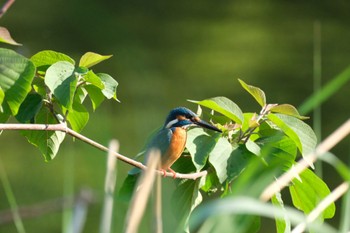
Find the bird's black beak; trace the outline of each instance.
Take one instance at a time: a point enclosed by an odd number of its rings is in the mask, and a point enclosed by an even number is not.
[[[210,124],[205,121],[202,120],[198,118],[196,118],[196,119],[192,121],[195,124],[204,128],[205,128],[215,131],[222,133],[222,131],[216,127]]]

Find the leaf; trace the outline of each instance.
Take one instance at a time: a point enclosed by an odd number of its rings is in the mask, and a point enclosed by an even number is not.
[[[0,85],[0,113],[3,112],[2,104],[5,96],[5,94],[2,88],[1,87]]]
[[[334,94],[338,92],[340,88],[344,87],[346,83],[350,80],[350,66],[349,66],[341,73],[335,77],[333,78],[325,85],[319,90],[317,91],[313,94],[307,99],[306,99],[298,109],[301,114],[308,114],[311,110],[315,108],[331,97]]]
[[[187,136],[186,147],[190,154],[194,165],[196,167],[196,171],[200,171],[205,165],[207,161],[209,154],[212,150],[216,144],[216,140],[207,133],[201,128],[193,128],[188,131]]]
[[[304,120],[309,118],[310,117],[301,116],[295,107],[291,105],[287,104],[279,104],[281,105],[277,105],[271,108],[270,111],[274,113],[279,113],[295,117],[301,120]]]
[[[231,174],[227,171],[229,166],[229,161],[228,161],[231,155],[232,149],[233,151],[232,146],[227,140],[227,139],[220,137],[212,150],[209,155],[209,162],[211,163],[215,170],[219,180],[221,184],[222,183],[227,179],[228,175],[228,173]]]
[[[230,182],[240,175],[243,171],[248,165],[252,157],[255,157],[254,154],[247,150],[247,149],[244,144],[240,144],[238,147],[233,150],[232,151],[228,160],[227,161],[227,165],[226,167],[222,167],[220,168],[226,172],[228,182]]]
[[[291,194],[293,205],[297,208],[301,210],[306,214],[310,213],[319,203],[323,199],[331,193],[329,189],[322,179],[321,179],[313,172],[309,169],[307,169],[300,174],[301,182],[297,179],[293,179],[293,183],[289,188]],[[333,203],[326,208],[321,216],[323,219],[332,218],[335,213],[335,204]]]
[[[22,44],[16,42],[11,36],[9,31],[4,27],[1,27],[0,25],[0,42],[1,42],[13,45],[21,46]]]
[[[277,192],[271,199],[271,201],[274,206],[281,209],[285,213],[283,217],[283,218],[276,216],[275,220],[276,224],[277,233],[287,233],[291,232],[291,224],[285,209],[281,194],[281,193]]]
[[[245,144],[248,151],[249,151],[255,155],[259,156],[261,155],[260,148],[255,142],[249,139]]]
[[[200,105],[211,109],[227,117],[235,122],[239,124],[242,124],[244,119],[243,114],[240,108],[233,102],[229,99],[225,97],[216,97],[212,98],[200,101],[188,100],[190,102],[195,103]]]
[[[89,84],[93,84],[92,85],[97,87],[102,90],[105,88],[105,87],[100,77],[96,75],[93,71],[89,70],[87,74],[84,77],[85,81]]]
[[[32,94],[28,94],[26,98],[23,102],[20,107],[17,115],[15,116],[18,121],[22,123],[26,123],[33,119],[34,119],[35,115],[38,113],[42,106],[43,102],[42,101],[42,97],[38,94],[34,93]]]
[[[199,191],[199,187],[200,179],[196,179],[198,180],[187,180],[182,183],[177,187],[172,196],[172,208],[176,214],[179,218],[179,220],[183,223],[184,227],[183,231],[189,232],[188,226],[189,222],[189,219],[190,215],[194,208],[198,206],[202,201],[202,196],[200,192]]]
[[[90,52],[86,52],[81,58],[79,64],[79,66],[83,66],[84,67],[89,68],[113,56],[111,55],[101,55],[96,53]]]
[[[3,102],[7,102],[10,112],[5,112],[8,114],[16,115],[18,111],[20,106],[24,100],[31,89],[31,84],[35,74],[35,66],[31,61],[24,57],[11,50],[7,49],[0,48],[0,85],[5,95]]]
[[[70,124],[72,128],[74,131],[79,132],[85,127],[89,119],[89,114],[85,107],[77,101],[74,101],[72,108],[70,109],[68,114],[67,116],[67,120]]]
[[[59,61],[54,64],[48,68],[45,77],[45,83],[53,94],[58,100],[65,108],[69,109],[71,108],[75,91],[76,90],[77,80],[74,73],[74,65],[66,61]]]
[[[268,114],[267,116],[269,120],[278,126],[287,136],[293,140],[302,154],[305,159],[307,159],[305,156],[312,152],[315,148],[317,143],[317,139],[315,134],[309,125],[298,119],[294,117],[286,115],[280,114]]]
[[[260,106],[264,107],[266,104],[266,99],[265,94],[260,88],[250,85],[247,84],[243,81],[239,79],[238,80],[242,86],[248,93],[252,95],[259,104]]]
[[[60,145],[65,137],[65,133],[60,131],[39,131],[30,130],[26,131],[21,131],[21,133],[27,138],[28,142],[39,148],[46,161],[50,161],[50,160],[54,159],[58,152]],[[46,124],[50,124],[57,123],[52,115],[47,109],[43,107],[40,111],[36,117],[36,123]]]
[[[88,93],[88,95],[92,103],[93,110],[95,111],[98,106],[104,101],[105,97],[102,92],[98,87],[91,85],[87,85],[83,87]]]
[[[104,85],[104,90],[103,88],[102,92],[107,99],[111,99],[112,98],[118,101],[119,103],[119,101],[117,98],[117,90],[118,82],[111,77],[110,75],[102,73],[98,73],[97,76],[100,77],[100,78]]]
[[[72,64],[73,66],[75,63],[75,61],[73,59],[66,55],[65,54],[50,50],[43,50],[45,51],[41,51],[32,56],[30,59],[35,65],[39,71],[46,71],[49,67],[57,62],[62,61],[66,61]]]

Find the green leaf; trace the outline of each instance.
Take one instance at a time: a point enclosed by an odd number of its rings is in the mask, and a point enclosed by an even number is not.
[[[23,102],[20,107],[17,115],[15,116],[18,121],[22,123],[26,123],[33,119],[34,119],[35,115],[38,113],[42,106],[43,102],[42,101],[42,97],[38,94],[34,93],[32,94],[28,94],[26,98]]]
[[[182,223],[184,223],[180,225],[185,227],[183,230],[189,232],[188,228],[189,220],[190,215],[194,208],[198,206],[202,201],[202,196],[199,190],[200,179],[196,179],[198,180],[186,180],[177,187],[172,196],[172,208],[176,214],[177,217],[178,215],[180,222],[182,219]]]
[[[110,75],[102,73],[98,73],[97,76],[100,77],[100,78],[104,85],[104,90],[103,88],[102,92],[107,99],[111,99],[112,98],[118,101],[119,101],[117,98],[117,90],[118,82],[111,77]]]
[[[72,108],[70,109],[68,114],[67,116],[67,120],[70,124],[72,128],[74,131],[79,132],[85,127],[89,119],[89,114],[85,107],[77,101],[74,101]]]
[[[105,97],[102,92],[98,87],[91,85],[87,85],[83,87],[88,93],[88,95],[92,103],[93,110],[95,111],[98,106],[104,101]]]
[[[266,104],[266,99],[265,94],[260,88],[250,85],[247,84],[243,81],[239,79],[238,80],[242,86],[248,93],[252,95],[259,104],[260,106],[264,107]]]
[[[277,233],[287,233],[291,232],[291,224],[285,209],[284,206],[283,199],[282,201],[281,193],[276,193],[271,199],[272,204],[276,207],[281,209],[281,210],[285,212],[283,218],[279,218],[277,215],[275,220],[276,221],[276,225]]]
[[[331,193],[329,189],[322,179],[321,179],[314,173],[311,170],[307,169],[300,174],[300,179],[301,177],[302,182],[297,179],[292,180],[293,184],[289,188],[294,206],[302,211],[306,214],[310,213],[319,203],[323,199]],[[322,219],[332,218],[335,213],[335,204],[333,203],[325,209],[322,215],[321,214]]]
[[[59,61],[54,64],[48,68],[45,77],[45,83],[53,94],[58,100],[65,108],[70,109],[72,105],[74,95],[76,88],[77,83],[77,79],[74,73],[74,65],[66,61]]]
[[[188,131],[187,136],[186,147],[190,154],[194,165],[196,167],[196,171],[200,171],[205,165],[207,161],[209,154],[215,146],[216,142],[215,138],[212,137],[201,128],[193,128]]]
[[[246,146],[241,144],[231,152],[230,156],[227,161],[227,166],[222,166],[221,169],[222,170],[226,173],[228,182],[230,182],[233,180],[243,172],[246,168],[251,160],[252,157],[255,157],[254,154],[247,150]]]
[[[350,66],[349,66],[341,73],[335,77],[333,78],[325,85],[321,89],[317,91],[313,94],[305,101],[302,104],[298,109],[301,114],[308,114],[311,110],[315,108],[331,97],[333,94],[338,93],[339,89],[345,86],[345,85],[350,79]]]
[[[0,27],[0,42],[6,43],[8,44],[20,46],[21,44],[16,42],[11,36],[9,31],[4,27]]]
[[[257,144],[253,141],[249,139],[249,140],[245,143],[247,150],[256,155],[259,156],[261,155],[260,148],[258,144]]]
[[[229,171],[227,171],[229,166],[229,161],[228,161],[231,155],[232,150],[233,150],[232,146],[227,140],[227,139],[220,137],[212,150],[209,155],[209,162],[211,163],[215,170],[217,175],[220,182],[221,183],[223,183],[231,173],[229,169]]]
[[[111,55],[101,55],[96,53],[90,52],[86,52],[81,58],[79,64],[79,66],[81,66],[89,68],[113,56]]]
[[[97,87],[102,90],[105,88],[105,87],[100,77],[96,75],[93,71],[89,70],[87,74],[84,77],[84,78],[87,83]]]
[[[297,118],[291,116],[280,114],[268,114],[267,116],[269,120],[278,126],[287,136],[293,140],[304,157],[310,153],[315,149],[317,143],[317,139],[315,134],[309,125],[305,123]]]
[[[65,133],[60,131],[39,131],[29,130],[20,132],[27,138],[28,142],[39,148],[39,149],[47,162],[55,158],[59,149],[60,145],[65,137]],[[40,111],[36,117],[36,123],[46,124],[50,124],[57,123],[55,119],[52,115],[47,109],[43,107]]]
[[[73,59],[66,55],[65,54],[50,50],[43,50],[45,51],[41,51],[32,56],[30,59],[35,65],[39,71],[46,71],[49,67],[57,62],[62,61],[66,61],[72,64],[73,66],[75,63],[75,61]]]
[[[242,124],[244,119],[243,114],[240,108],[233,102],[229,99],[225,97],[216,97],[212,98],[200,101],[188,100],[190,102],[195,103],[200,105],[211,109],[227,117],[235,122],[239,124]]]
[[[301,116],[295,107],[289,104],[279,104],[281,105],[277,105],[271,108],[270,111],[274,113],[279,113],[295,117],[301,120],[304,120],[309,118],[310,117]]]
[[[15,115],[16,115],[20,106],[24,100],[31,89],[31,84],[35,74],[35,66],[31,61],[24,57],[11,50],[7,49],[0,48],[0,85],[5,95],[3,102],[7,102],[10,112],[5,113]]]

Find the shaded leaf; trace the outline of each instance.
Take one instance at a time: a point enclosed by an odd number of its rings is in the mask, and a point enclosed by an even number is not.
[[[240,108],[233,102],[229,99],[225,97],[216,97],[212,98],[200,101],[188,100],[190,102],[195,103],[213,110],[227,117],[237,123],[242,124],[244,119],[243,114]]]
[[[239,79],[238,80],[242,86],[246,91],[252,95],[259,104],[260,106],[264,107],[266,104],[266,99],[265,94],[260,88],[250,85],[247,84],[243,81]]]
[[[70,109],[72,105],[74,94],[76,89],[77,79],[74,73],[74,65],[66,61],[59,61],[54,64],[48,68],[45,77],[45,83],[57,99],[65,108]]]
[[[31,84],[35,74],[35,66],[31,61],[24,57],[11,50],[7,49],[0,48],[0,86],[5,95],[3,102],[7,102],[10,112],[4,112],[8,115],[16,115],[20,106],[24,100],[31,89]]]
[[[102,55],[92,52],[87,52],[82,56],[80,60],[79,65],[80,66],[88,68],[97,64],[113,56],[111,55]]]
[[[89,119],[89,114],[85,107],[77,101],[74,101],[72,108],[70,109],[68,114],[67,116],[67,120],[71,126],[74,131],[79,132],[85,127]]]
[[[66,55],[65,54],[50,50],[43,50],[45,51],[41,51],[32,56],[30,59],[35,65],[39,71],[46,71],[49,67],[57,62],[62,61],[66,61],[72,64],[73,66],[75,63],[75,61],[73,59]]]
[[[42,98],[39,94],[33,93],[35,94],[28,94],[26,98],[23,102],[20,107],[17,115],[15,116],[18,121],[22,123],[25,123],[33,119],[34,119],[35,115],[38,113],[42,106]]]
[[[11,36],[9,31],[4,27],[1,27],[0,25],[0,42],[6,43],[8,44],[15,45],[19,46],[23,44],[21,44],[16,42]]]
[[[88,85],[84,86],[84,88],[88,93],[90,95],[88,95],[92,103],[93,110],[95,111],[98,106],[104,101],[105,97],[102,92],[102,90],[95,86],[91,85]]]
[[[289,188],[294,206],[302,211],[307,214],[311,212],[319,203],[323,199],[330,194],[330,190],[323,180],[319,178],[316,174],[309,169],[307,169],[300,174],[300,179],[301,177],[302,182],[297,179],[293,179],[292,184]],[[335,204],[333,203],[326,208],[321,216],[323,219],[332,218],[335,213]]]
[[[274,113],[279,113],[291,116],[298,118],[302,120],[308,119],[310,117],[301,116],[295,107],[289,104],[279,104],[281,105],[277,105],[271,108],[270,111]]]
[[[239,146],[231,151],[229,159],[227,161],[227,165],[228,166],[220,168],[226,173],[228,182],[230,182],[240,175],[243,171],[248,165],[252,157],[255,157],[254,154],[247,150],[246,146],[242,144],[239,145]]]
[[[285,209],[281,194],[281,193],[277,192],[271,199],[271,203],[276,207],[279,208],[283,211],[285,212],[285,213],[282,219],[278,216],[275,217],[276,227],[277,233],[287,233],[291,232],[291,224]]]
[[[27,138],[28,142],[39,148],[39,149],[47,162],[55,158],[59,149],[60,145],[65,137],[65,133],[60,131],[39,131],[29,130],[20,132]],[[36,117],[36,123],[46,124],[50,124],[57,123],[53,116],[46,108],[42,108]]]
[[[97,76],[100,77],[100,78],[104,85],[104,90],[103,88],[102,92],[107,99],[111,99],[112,98],[118,101],[119,101],[117,98],[117,92],[118,82],[111,77],[110,75],[102,73],[98,73]]]

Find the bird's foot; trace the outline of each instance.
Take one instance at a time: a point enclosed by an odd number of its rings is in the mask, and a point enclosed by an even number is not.
[[[176,172],[170,168],[168,168],[165,170],[166,169],[160,169],[161,172],[162,170],[163,176],[164,177],[166,177],[166,170],[168,170],[170,171],[168,172],[170,172],[174,175],[172,176],[175,180],[176,176]]]

